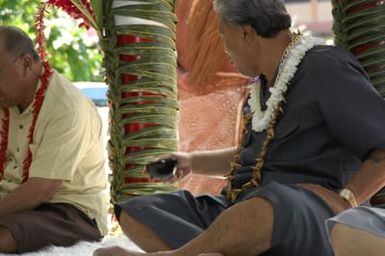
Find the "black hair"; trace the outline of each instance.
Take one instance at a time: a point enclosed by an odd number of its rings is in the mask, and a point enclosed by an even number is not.
[[[14,26],[10,26],[0,25],[0,33],[3,37],[4,43],[4,50],[15,56],[25,53],[30,55],[34,61],[38,61],[40,58],[36,50],[33,42],[29,36],[22,30]]]
[[[214,6],[217,12],[219,13],[222,20],[228,23],[232,23],[240,25],[250,25],[256,32],[260,36],[267,38],[271,38],[277,35],[278,32],[291,28],[291,18],[286,9],[284,3],[280,0],[214,0]]]

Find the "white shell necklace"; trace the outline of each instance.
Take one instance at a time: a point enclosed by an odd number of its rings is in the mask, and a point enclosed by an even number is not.
[[[308,35],[295,34],[294,37],[286,49],[282,57],[274,84],[269,90],[271,94],[266,103],[267,108],[264,112],[261,109],[259,97],[260,97],[261,83],[258,75],[252,79],[252,86],[250,96],[248,103],[253,114],[252,119],[252,129],[257,132],[261,132],[267,129],[268,125],[271,121],[279,103],[284,100],[284,95],[288,88],[289,83],[296,73],[298,65],[300,64],[307,51],[314,47],[314,46],[322,44],[321,40]]]

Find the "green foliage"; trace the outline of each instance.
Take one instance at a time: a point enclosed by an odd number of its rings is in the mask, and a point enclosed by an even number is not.
[[[381,95],[385,96],[385,24],[385,3],[381,1],[349,0],[332,0],[334,21],[333,28],[336,44],[349,50],[355,55],[367,72],[370,78],[372,83]]]
[[[102,81],[101,67],[103,56],[98,47],[98,37],[92,30],[88,31],[84,28],[79,28],[78,22],[73,20],[70,16],[63,12],[50,7],[45,20],[46,28],[45,33],[47,40],[46,46],[48,53],[48,59],[51,65],[57,70],[73,81]],[[0,24],[18,26],[29,34],[33,39],[36,36],[34,24],[36,15],[40,4],[40,0],[0,0]]]
[[[177,184],[163,184],[155,181],[147,180],[148,176],[143,171],[145,164],[162,155],[177,151],[178,147],[177,134],[177,118],[178,104],[176,92],[176,63],[175,44],[176,16],[174,12],[175,8],[175,0],[135,0],[135,5],[112,6],[112,0],[105,0],[104,21],[103,26],[106,34],[102,41],[101,45],[105,53],[104,63],[106,71],[106,79],[109,86],[108,96],[111,103],[110,110],[110,129],[109,154],[110,166],[113,172],[111,183],[111,197],[113,202],[121,201],[129,196],[171,191],[177,189]],[[137,22],[117,22],[116,15],[129,19],[135,18]],[[117,43],[121,37],[136,38],[136,42],[125,39],[131,43]],[[122,61],[122,56],[138,56],[130,61]],[[122,77],[135,75],[136,79],[125,81]],[[125,98],[121,95],[130,95]]]
[[[382,96],[385,97],[385,28],[384,24],[385,20],[385,1],[349,0],[332,0],[334,24],[333,25],[333,30],[336,36],[335,41],[336,44],[350,50],[360,62],[367,72],[370,78],[372,83]],[[385,209],[385,188],[383,188],[371,198],[372,205],[376,207]]]

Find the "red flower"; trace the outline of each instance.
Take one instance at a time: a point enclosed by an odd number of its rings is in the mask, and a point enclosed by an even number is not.
[[[82,13],[71,1],[72,0],[48,0],[47,3],[62,9],[72,17],[75,19],[80,19],[84,21],[79,25],[81,26],[79,27],[84,26],[88,29],[90,26],[87,24],[88,20]],[[94,15],[90,4],[87,0],[82,0],[82,2],[86,8],[89,13],[93,16]]]
[[[43,63],[47,60],[46,59],[47,54],[45,48],[45,38],[44,31],[45,27],[44,20],[45,14],[47,10],[46,10],[48,3],[41,3],[38,13],[36,17],[36,20],[35,24],[37,32],[37,36],[36,40],[37,50],[41,59],[42,59]]]

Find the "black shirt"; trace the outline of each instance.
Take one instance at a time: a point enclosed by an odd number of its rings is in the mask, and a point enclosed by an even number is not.
[[[374,149],[385,149],[385,101],[370,83],[366,74],[356,59],[348,52],[338,47],[330,46],[316,46],[307,52],[289,85],[286,97],[287,102],[275,129],[275,135],[269,147],[262,173],[262,183],[269,181],[275,181],[281,183],[301,183],[306,182],[319,184],[332,189],[342,188],[351,176],[358,170],[367,154]],[[238,171],[234,183],[236,187],[250,179],[251,168],[259,154],[263,142],[266,136],[266,132],[257,133],[251,130],[250,125],[241,155],[241,167]],[[262,106],[269,97],[266,88],[262,88],[261,98]]]

